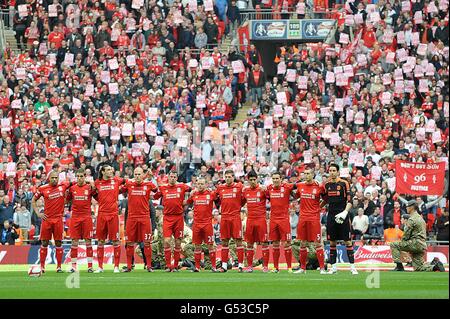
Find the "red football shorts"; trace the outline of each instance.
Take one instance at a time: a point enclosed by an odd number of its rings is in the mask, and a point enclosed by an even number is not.
[[[260,219],[247,219],[245,234],[245,240],[247,243],[268,242],[267,224],[265,217]]]
[[[173,235],[175,239],[181,239],[185,236],[183,236],[184,232],[184,222],[183,215],[164,215],[163,220],[163,237],[165,238],[169,238]]]
[[[52,236],[55,241],[60,241],[63,239],[64,225],[63,220],[62,218],[58,218],[56,219],[51,219],[43,220],[41,225],[40,240],[45,240],[47,241],[52,240]]]
[[[211,223],[207,224],[196,224],[194,221],[193,228],[193,236],[192,243],[195,245],[199,245],[203,243],[208,244],[214,244],[213,227]]]
[[[220,225],[220,229],[221,239],[231,239],[229,238],[237,239],[241,239],[242,237],[242,222],[240,216],[238,216],[233,218],[227,219],[222,219]]]
[[[89,239],[93,238],[93,228],[92,217],[90,216],[85,216],[87,217],[79,218],[72,218],[70,224],[69,230],[70,236],[73,239]]]
[[[119,219],[118,215],[114,214],[116,215],[109,215],[105,216],[101,215],[97,217],[97,222],[96,235],[98,240],[120,240],[119,231]]]
[[[298,224],[297,231],[297,239],[300,240],[312,242],[320,242],[321,240],[321,225],[319,220],[315,221],[304,221],[300,220]]]
[[[291,240],[291,232],[289,219],[283,219],[281,220],[270,220],[269,233],[269,240],[272,241],[284,241]]]
[[[152,237],[152,230],[150,218],[143,219],[128,219],[126,223],[126,240],[130,242],[139,242],[150,241]]]

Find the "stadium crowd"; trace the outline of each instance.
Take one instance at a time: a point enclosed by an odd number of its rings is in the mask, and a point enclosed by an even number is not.
[[[136,164],[151,169],[158,185],[167,182],[167,173],[176,169],[182,182],[193,183],[196,176],[205,176],[211,187],[224,179],[223,172],[231,168],[242,181],[250,170],[258,172],[262,184],[269,185],[271,173],[279,169],[287,181],[295,182],[303,178],[302,173],[307,165],[313,165],[318,182],[326,181],[328,164],[335,162],[341,167],[341,176],[350,182],[353,203],[352,212],[355,239],[364,234],[376,236],[393,227],[401,229],[404,206],[395,190],[395,159],[422,162],[449,161],[449,82],[448,1],[354,0],[336,6],[332,0],[326,6],[332,7],[338,25],[333,44],[287,44],[279,49],[273,63],[277,63],[277,75],[270,79],[260,64],[260,52],[251,44],[242,52],[232,46],[227,55],[218,51],[221,40],[227,36],[235,39],[241,16],[234,0],[195,1],[115,0],[98,1],[78,0],[15,0],[7,4],[15,9],[14,28],[21,51],[18,55],[8,47],[2,53],[0,99],[1,138],[0,143],[0,222],[2,226],[1,242],[14,243],[12,232],[20,232],[19,241],[38,235],[40,220],[31,208],[31,200],[36,188],[46,182],[46,175],[53,169],[58,169],[60,181],[75,181],[75,169],[85,168],[89,180],[97,178],[99,164],[108,160],[120,177],[131,177]],[[430,237],[448,241],[448,201],[443,197],[429,196],[424,198],[421,212],[427,222]],[[249,101],[253,103],[245,122],[230,124],[242,106]],[[281,7],[291,7],[295,16],[304,14],[303,1],[282,1]],[[293,229],[298,212],[293,205],[291,223]],[[217,225],[220,216],[212,216]],[[192,214],[186,213],[187,225]],[[71,217],[67,207],[66,220]],[[434,206],[425,205],[435,200]]]

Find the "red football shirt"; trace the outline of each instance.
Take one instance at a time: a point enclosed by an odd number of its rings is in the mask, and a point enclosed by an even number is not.
[[[99,206],[98,213],[100,215],[113,215],[118,214],[118,197],[120,189],[120,185],[123,183],[123,179],[116,177],[108,180],[99,179],[95,181],[95,184],[97,192]]]
[[[321,212],[320,202],[321,196],[325,195],[325,188],[316,181],[314,181],[310,184],[303,182],[297,184],[297,197],[300,198],[300,219],[304,221],[317,221],[320,217],[320,210]]]
[[[252,220],[261,218],[264,219],[266,218],[266,203],[267,199],[265,190],[263,190],[259,185],[254,188],[248,187],[244,188],[243,191],[244,200],[245,200],[247,204],[247,208],[248,218]]]
[[[91,203],[93,192],[90,184],[86,184],[82,186],[75,184],[68,189],[67,199],[72,201],[72,217],[85,217],[91,215]]]
[[[64,184],[59,184],[55,186],[51,186],[50,183],[39,187],[34,195],[36,199],[43,197],[44,199],[44,212],[48,219],[58,219],[63,218],[66,193],[68,185]]]
[[[137,181],[129,180],[122,187],[123,192],[128,192],[128,218],[146,218],[146,219],[150,217],[150,196],[152,192],[156,191],[156,187],[153,183],[148,181],[144,181],[138,185]]]
[[[184,210],[183,203],[185,198],[185,194],[191,189],[188,185],[182,183],[178,183],[172,186],[170,184],[164,185],[159,186],[158,192],[154,196],[154,200],[162,197],[163,213],[165,215],[182,215]]]
[[[283,183],[277,188],[273,185],[269,185],[266,192],[271,204],[271,212],[270,219],[289,219],[290,194],[294,187],[294,184]]]
[[[199,224],[210,224],[212,221],[212,213],[214,202],[217,198],[217,195],[215,191],[207,190],[202,191],[204,192],[197,191],[192,194],[187,201],[190,204],[194,204],[194,223]]]
[[[227,218],[240,217],[240,213],[243,202],[243,195],[242,191],[243,187],[241,183],[237,183],[233,182],[229,187],[227,184],[219,185],[216,190],[218,198],[220,199],[221,214],[222,218]]]

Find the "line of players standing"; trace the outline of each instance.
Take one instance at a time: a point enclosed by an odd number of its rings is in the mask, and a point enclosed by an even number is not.
[[[119,272],[120,250],[118,195],[123,192],[128,198],[128,217],[126,223],[126,244],[127,266],[123,271],[131,272],[134,253],[134,244],[143,241],[146,260],[152,261],[150,206],[150,199],[160,199],[163,206],[163,223],[164,253],[167,272],[177,272],[180,259],[184,225],[183,215],[186,205],[192,205],[194,210],[193,237],[195,267],[194,272],[200,272],[202,244],[208,245],[213,272],[226,272],[229,250],[229,239],[235,239],[239,272],[254,272],[252,267],[256,243],[262,246],[263,262],[263,272],[269,272],[269,241],[271,241],[274,267],[271,272],[278,273],[280,253],[284,250],[288,271],[292,273],[292,258],[289,207],[291,200],[300,200],[300,218],[297,237],[301,242],[299,255],[301,267],[296,273],[306,273],[308,241],[315,243],[321,274],[336,274],[336,242],[341,240],[345,241],[352,274],[357,274],[354,261],[348,213],[350,208],[349,183],[339,178],[339,167],[332,163],[329,168],[330,179],[323,185],[314,180],[314,172],[312,168],[305,169],[305,180],[297,184],[283,182],[279,173],[272,173],[272,184],[267,187],[259,186],[257,174],[252,171],[247,175],[248,187],[235,181],[234,171],[225,171],[225,183],[217,186],[215,190],[207,189],[205,178],[198,178],[194,189],[183,183],[177,183],[178,176],[176,172],[169,173],[167,185],[156,186],[146,178],[148,174],[140,167],[135,168],[133,180],[114,177],[114,170],[110,165],[105,164],[100,167],[99,178],[94,182],[86,183],[84,169],[77,170],[77,184],[58,183],[58,172],[52,171],[49,175],[49,183],[39,187],[31,202],[36,212],[36,199],[44,197],[44,212],[38,214],[43,220],[41,231],[40,265],[44,273],[49,241],[54,238],[56,249],[57,272],[61,272],[62,255],[63,215],[65,203],[71,202],[72,216],[69,230],[72,239],[71,256],[72,267],[70,271],[76,271],[79,241],[85,239],[88,265],[88,272],[94,272],[92,241],[94,237],[91,210],[92,198],[96,199],[99,205],[96,229],[98,267],[96,273],[103,273],[104,247],[107,240],[112,241],[114,249],[114,272]],[[217,269],[212,220],[213,206],[220,207],[222,248],[221,255],[222,266]],[[332,266],[329,271],[325,271],[324,252],[321,235],[320,210],[328,204],[327,225],[327,235],[330,242],[330,262]],[[248,212],[246,230],[243,237],[240,211],[245,204]],[[266,204],[270,203],[269,227],[267,227]],[[244,268],[244,257],[247,258],[248,267]],[[153,272],[150,262],[146,270]],[[171,248],[172,235],[175,240]],[[243,243],[245,238],[246,250]]]

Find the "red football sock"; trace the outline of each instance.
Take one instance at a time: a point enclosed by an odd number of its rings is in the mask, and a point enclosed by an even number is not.
[[[300,258],[301,269],[306,270],[307,258],[307,249],[305,248],[300,248],[300,253],[299,251]]]
[[[236,248],[237,255],[238,259],[238,263],[241,264],[244,262],[244,247],[242,246],[240,246]]]
[[[269,263],[270,256],[269,252],[269,248],[268,246],[266,247],[262,247],[263,259],[263,265],[264,267],[268,267]]]
[[[92,268],[93,266],[92,259],[93,261],[93,249],[91,245],[89,244],[90,245],[86,245],[86,254],[87,256],[88,268]]]
[[[215,269],[216,267],[216,250],[214,249],[209,252],[209,253],[211,261],[212,269]]]
[[[102,269],[103,269],[104,250],[104,246],[97,246],[97,251],[98,267]]]
[[[275,269],[279,269],[279,263],[280,251],[280,247],[273,247],[273,259],[274,267]]]
[[[291,247],[289,247],[284,249],[286,261],[287,263],[287,268],[290,269],[292,268],[292,251]]]
[[[322,247],[316,249],[316,253],[320,268],[322,271],[324,268],[324,251]]]
[[[202,251],[200,250],[196,250],[194,251],[195,267],[198,269],[200,269],[200,264]]]
[[[72,267],[75,268],[76,268],[77,264],[78,248],[78,246],[72,246],[71,249],[70,255],[71,259]]]
[[[114,267],[119,267],[121,251],[121,246],[119,245],[115,245],[114,248]]]
[[[223,263],[227,263],[228,262],[229,248],[230,247],[222,247],[221,254],[221,260]]]
[[[181,252],[180,248],[174,248],[174,268],[177,268],[179,263],[180,257],[180,252]]]
[[[172,268],[171,261],[171,248],[165,248],[164,251],[166,266],[166,268],[170,268],[170,269]]]
[[[56,258],[57,264],[57,268],[61,268],[62,259],[63,253],[63,248],[61,247],[56,247],[55,252],[56,250]]]
[[[152,262],[152,249],[151,245],[147,245],[149,246],[144,246],[144,254],[146,258],[147,264],[147,268],[151,268]]]
[[[134,255],[134,245],[127,245],[126,248],[127,266],[127,268],[131,270],[132,268],[132,259]]]
[[[45,268],[45,264],[46,258],[47,257],[48,247],[45,247],[41,246],[40,251],[40,259],[41,269],[43,269]]]
[[[252,267],[254,256],[254,249],[252,248],[248,248],[246,253],[247,255],[247,263],[248,267]]]

